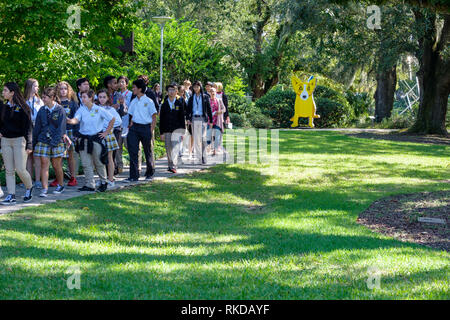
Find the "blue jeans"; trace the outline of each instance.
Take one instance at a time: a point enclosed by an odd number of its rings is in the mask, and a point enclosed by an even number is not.
[[[220,144],[222,132],[221,128],[214,124],[212,129],[208,127],[207,134],[207,143],[208,145],[211,144],[213,134],[214,132],[214,148],[216,151]]]

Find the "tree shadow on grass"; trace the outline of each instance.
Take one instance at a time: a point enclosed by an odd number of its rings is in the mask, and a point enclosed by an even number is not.
[[[330,253],[338,250],[371,252],[381,249],[419,249],[418,245],[397,241],[373,234],[355,223],[357,213],[388,190],[398,190],[395,183],[371,184],[370,182],[351,185],[318,189],[305,183],[276,185],[270,183],[271,177],[256,170],[239,166],[217,167],[209,168],[206,172],[191,174],[190,179],[175,178],[169,182],[155,182],[149,185],[138,186],[113,195],[97,194],[45,206],[46,214],[30,220],[24,220],[24,216],[30,217],[41,209],[31,208],[14,214],[0,225],[0,230],[7,230],[40,237],[56,237],[62,241],[71,240],[85,245],[98,242],[130,248],[129,253],[119,248],[110,253],[82,253],[75,247],[71,249],[41,248],[12,236],[0,236],[4,244],[0,250],[0,264],[11,258],[22,258],[43,262],[47,260],[75,261],[93,265],[86,270],[87,276],[97,277],[101,268],[133,262],[143,264],[164,262],[178,265],[191,264],[214,265],[218,263],[231,264],[244,261],[265,262],[288,256]],[[157,294],[143,291],[146,298],[160,298],[187,297],[189,290],[178,292],[184,288],[199,285],[205,281],[217,282],[213,274],[187,269],[188,278],[169,275],[165,281],[157,280]],[[217,291],[216,298],[225,298],[240,293],[243,298],[276,297],[278,282],[262,282],[245,293],[242,288],[251,285],[234,279],[232,271],[229,276],[235,286],[226,292],[227,280],[223,280],[224,291]],[[142,296],[142,292],[136,291],[132,285],[148,273],[124,272],[116,274],[122,278],[117,280],[132,293],[126,297]],[[94,297],[117,297],[107,290],[113,273],[100,282],[103,287],[92,287],[87,295],[94,293]],[[417,171],[390,164],[383,167],[386,172],[406,177],[416,177]],[[199,236],[193,240],[167,240],[161,244],[151,238],[172,233]],[[312,296],[318,291],[328,289],[319,285],[299,288],[287,297],[299,295]],[[357,173],[342,168],[334,175],[325,172],[324,179],[357,178]],[[68,207],[75,211],[73,219],[67,221],[53,214]],[[285,227],[266,223],[270,220],[298,219],[298,224]],[[302,227],[303,219],[316,219],[317,230]],[[24,274],[16,272],[12,280],[28,279],[31,271],[24,268]],[[351,264],[361,259],[361,255],[355,255],[346,262]],[[206,297],[202,292],[192,292],[193,298]],[[148,251],[159,250],[155,253],[140,252],[132,247],[141,248]],[[336,290],[349,294],[342,285],[336,285]],[[424,182],[423,187],[435,185],[431,182]],[[82,231],[94,227],[94,232],[87,233]],[[190,254],[182,253],[185,248],[190,249]],[[291,195],[290,200],[283,199],[284,195]],[[442,278],[442,274],[434,274],[434,278]],[[331,230],[320,230],[324,226],[328,226]],[[48,296],[48,291],[44,291],[40,296]],[[212,289],[207,291],[210,295],[216,292]],[[89,205],[89,211],[80,210]],[[11,279],[0,273],[4,280]],[[211,237],[217,237],[218,241],[211,241]],[[210,193],[213,197],[207,197],[204,193]],[[259,212],[251,207],[262,208]],[[286,290],[294,290],[286,285]]]

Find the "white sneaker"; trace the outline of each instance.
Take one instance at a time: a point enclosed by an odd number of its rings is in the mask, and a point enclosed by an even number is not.
[[[41,193],[40,193],[39,197],[48,197],[48,189],[42,189]]]
[[[108,186],[110,188],[114,187],[115,185],[115,181],[111,181],[107,180]]]

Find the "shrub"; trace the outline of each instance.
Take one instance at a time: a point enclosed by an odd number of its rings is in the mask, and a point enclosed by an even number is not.
[[[314,93],[316,105],[316,113],[322,117],[314,121],[315,125],[322,128],[329,127],[337,127],[348,126],[355,118],[354,112],[346,98],[345,95],[329,87],[318,85]]]
[[[233,128],[237,127],[238,128],[250,127],[250,124],[245,114],[231,113],[229,113],[231,123],[233,124]]]
[[[243,96],[233,93],[229,93],[228,95],[227,93],[228,101],[228,108],[229,112],[233,113],[244,114],[248,112],[251,107],[251,103]]]
[[[296,95],[294,91],[290,90],[283,90],[281,86],[277,86],[272,88],[268,93],[256,101],[255,105],[257,109],[261,110],[262,114],[272,119],[275,126],[280,127],[289,127],[291,124],[290,118],[292,117],[294,113],[295,97]]]
[[[347,113],[351,112],[350,107],[347,102],[347,105],[342,104],[334,100],[327,98],[320,97],[316,98],[317,114],[319,114],[321,118],[314,120],[315,126],[320,128],[333,127],[340,127],[344,126],[348,124],[348,118]]]
[[[253,108],[252,112],[248,113],[247,117],[249,122],[252,127],[257,128],[270,128],[272,125],[272,119],[262,113],[259,109],[255,108]]]
[[[322,117],[314,121],[318,127],[331,127],[346,126],[350,124],[355,118],[352,108],[346,98],[345,95],[330,87],[319,85],[314,92],[314,96],[317,108],[316,113]],[[290,118],[294,115],[294,110],[296,95],[292,90],[282,90],[281,86],[277,86],[270,91],[255,103],[256,107],[260,109],[264,115],[270,117],[273,121],[275,126],[282,127],[290,127],[291,123]],[[301,118],[299,123],[305,123]]]

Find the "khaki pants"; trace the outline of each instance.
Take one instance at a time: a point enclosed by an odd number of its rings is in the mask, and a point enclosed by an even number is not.
[[[13,138],[9,138],[1,137],[1,146],[3,159],[5,167],[7,189],[9,194],[15,194],[15,189],[16,185],[15,180],[15,172],[16,172],[24,184],[27,190],[32,187],[32,181],[31,177],[29,173],[26,169],[26,164],[28,156],[25,150],[26,145],[26,141],[24,137]]]
[[[73,153],[75,165],[74,169],[75,175],[76,177],[78,174],[79,170],[80,158],[80,154],[74,150]]]
[[[94,166],[97,173],[102,183],[106,183],[106,169],[105,165],[101,162],[100,158],[101,150],[101,145],[96,142],[93,142],[93,146],[92,155],[87,152],[88,139],[85,139],[85,145],[84,150],[80,151],[80,155],[82,163],[84,169],[85,179],[85,186],[95,189],[94,170]]]
[[[193,123],[192,128],[194,143],[194,153],[198,161],[202,161],[207,162],[207,151],[206,153],[207,143],[206,137],[207,129],[207,122],[204,121],[203,118],[193,118]]]
[[[167,153],[168,165],[169,169],[176,169],[177,167],[178,162],[179,150],[181,144],[180,141],[180,136],[182,135],[175,133],[164,133],[164,138],[166,153]],[[172,142],[172,138],[174,139]]]

